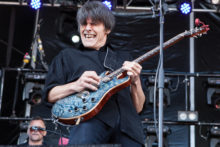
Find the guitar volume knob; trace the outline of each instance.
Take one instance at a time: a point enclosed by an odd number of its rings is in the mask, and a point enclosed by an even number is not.
[[[96,99],[93,97],[91,98],[91,102],[95,102]]]
[[[84,104],[86,102],[86,98],[83,98],[82,101]]]
[[[87,109],[87,107],[85,106],[83,106],[83,110],[86,111]]]
[[[80,108],[76,107],[74,108],[75,112],[79,111],[79,109]]]

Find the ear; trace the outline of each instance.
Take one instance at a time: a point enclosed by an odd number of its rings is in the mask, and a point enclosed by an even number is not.
[[[44,131],[43,136],[46,136],[47,132],[48,131]]]
[[[29,134],[29,127],[27,130],[27,134]]]
[[[106,30],[106,34],[108,35],[111,31],[112,30]]]

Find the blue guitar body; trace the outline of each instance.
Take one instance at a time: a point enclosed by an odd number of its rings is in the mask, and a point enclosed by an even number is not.
[[[97,91],[83,91],[79,93],[68,96],[56,102],[53,106],[52,110],[52,114],[54,118],[58,119],[58,121],[65,124],[69,124],[73,125],[79,122],[76,121],[84,121],[89,119],[96,115],[99,112],[110,97],[111,96],[118,91],[130,85],[130,78],[127,76],[123,77],[123,78],[115,76],[110,80],[106,82],[101,82],[99,86]],[[101,79],[102,77],[106,76],[106,72],[105,72],[100,75]]]

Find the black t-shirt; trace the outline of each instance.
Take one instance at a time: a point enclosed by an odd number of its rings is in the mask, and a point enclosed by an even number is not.
[[[95,71],[98,75],[105,71],[115,70],[121,67],[124,61],[128,60],[129,61],[132,59],[129,53],[121,51],[111,49],[110,47],[105,46],[98,50],[91,49],[85,48],[81,46],[79,49],[69,48],[71,49],[66,49],[60,52],[53,60],[50,66],[48,74],[46,79],[44,93],[44,97],[46,98],[48,93],[50,89],[56,86],[65,84],[76,80],[86,71]],[[104,106],[102,109],[95,117],[101,120],[111,127],[114,127],[120,114],[120,127],[122,132],[124,132],[134,139],[143,144],[143,135],[142,128],[139,117],[133,104],[131,99],[129,87],[127,87],[112,96]]]

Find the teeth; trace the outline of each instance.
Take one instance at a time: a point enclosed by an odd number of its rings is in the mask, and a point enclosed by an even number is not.
[[[85,37],[88,38],[94,38],[95,36],[96,35],[89,34],[85,34]]]

